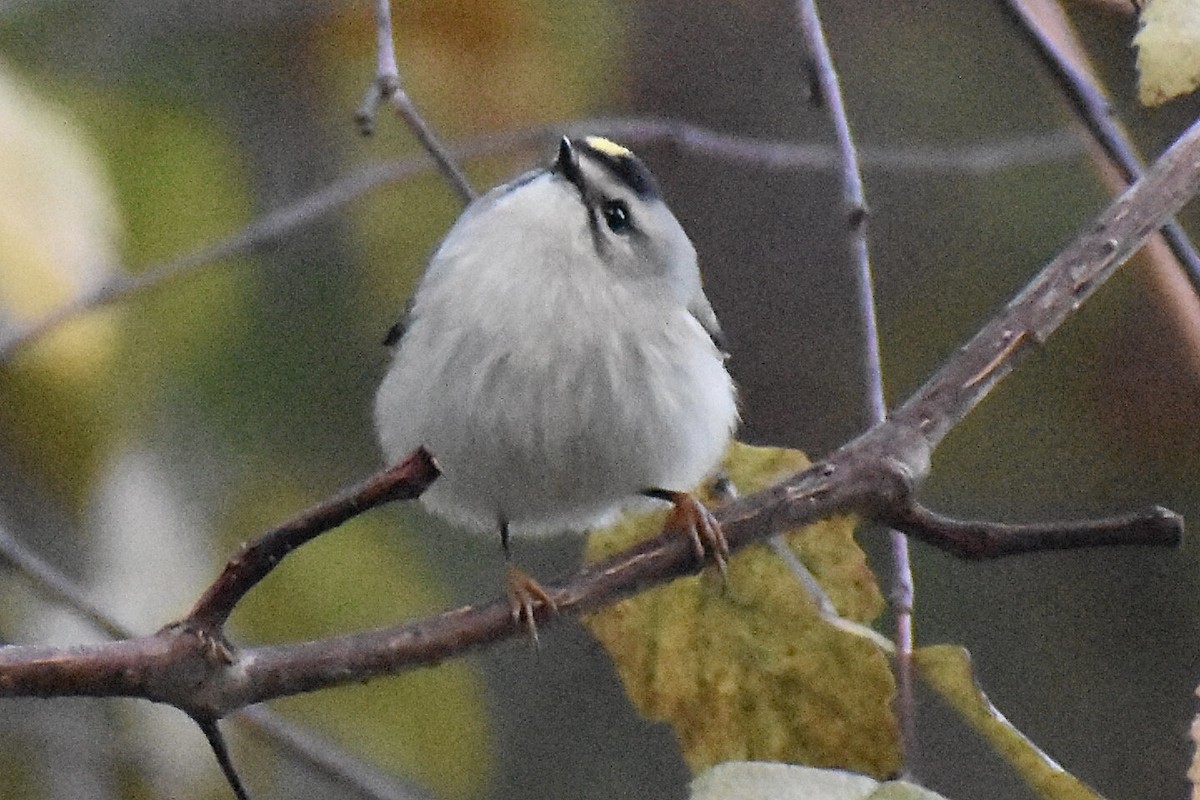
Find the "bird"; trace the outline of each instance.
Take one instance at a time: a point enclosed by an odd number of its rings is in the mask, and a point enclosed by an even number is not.
[[[605,137],[563,137],[551,161],[487,192],[470,203],[435,250],[403,314],[384,339],[393,355],[375,399],[374,420],[383,455],[394,463],[422,445],[435,457],[442,474],[421,496],[424,507],[460,528],[499,535],[506,567],[505,587],[513,619],[537,640],[536,609],[558,610],[553,596],[513,562],[511,538],[586,531],[612,523],[625,509],[667,502],[671,507],[665,527],[688,536],[697,558],[724,570],[729,548],[714,515],[689,491],[715,471],[739,421],[736,387],[728,371],[725,337],[703,288],[695,247],[663,199],[657,180],[635,153]]]

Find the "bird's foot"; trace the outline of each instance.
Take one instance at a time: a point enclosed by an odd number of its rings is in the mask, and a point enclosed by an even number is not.
[[[536,614],[539,607],[547,609],[549,613],[558,613],[557,605],[549,593],[534,579],[521,569],[511,564],[506,564],[505,586],[510,608],[511,617],[514,624],[523,628],[536,647],[539,641]]]
[[[690,539],[697,559],[716,568],[721,577],[725,577],[730,550],[720,525],[713,514],[698,500],[689,493],[661,490],[656,490],[650,495],[673,503],[673,507],[667,518],[663,529],[685,535]]]

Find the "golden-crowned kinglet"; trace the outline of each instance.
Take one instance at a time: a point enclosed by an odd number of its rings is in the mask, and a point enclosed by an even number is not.
[[[634,153],[604,138],[564,139],[551,166],[524,174],[471,202],[436,250],[403,318],[386,337],[395,348],[393,361],[376,397],[375,420],[385,456],[395,462],[422,444],[435,456],[443,473],[421,497],[427,508],[453,522],[482,531],[499,532],[507,559],[510,535],[541,535],[605,525],[632,502],[649,497],[674,504],[667,525],[689,535],[698,551],[722,567],[727,548],[714,518],[687,492],[717,466],[737,421],[735,390],[726,368],[717,317],[703,291],[694,246],[660,196],[655,179]],[[535,633],[534,606],[554,607],[554,601],[536,582],[509,564],[508,589],[515,619]]]

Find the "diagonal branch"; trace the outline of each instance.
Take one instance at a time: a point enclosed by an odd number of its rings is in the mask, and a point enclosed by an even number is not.
[[[929,449],[933,447],[1037,345],[1041,344],[1103,284],[1123,262],[1133,255],[1167,218],[1175,214],[1200,188],[1200,123],[1193,123],[1143,177],[1118,197],[1072,242],[921,388],[889,417],[895,426],[917,428]]]
[[[1144,167],[1121,126],[1114,118],[1110,102],[1086,70],[1055,38],[1039,19],[1038,11],[1026,0],[1003,0],[1003,5],[1025,35],[1056,81],[1106,158],[1120,171],[1122,180],[1127,183],[1141,177]],[[1170,250],[1188,278],[1194,291],[1200,294],[1200,257],[1190,239],[1176,220],[1167,217],[1162,224],[1161,232]],[[1065,12],[1054,3],[1051,10],[1061,16]]]
[[[439,475],[438,467],[427,450],[420,447],[403,461],[305,512],[243,547],[227,564],[219,578],[208,588],[181,623],[216,634],[242,597],[277,566],[285,556],[317,536],[370,509],[389,502],[417,498]]]

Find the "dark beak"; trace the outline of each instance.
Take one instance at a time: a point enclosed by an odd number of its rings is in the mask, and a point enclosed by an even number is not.
[[[558,173],[584,193],[584,183],[578,160],[578,156],[569,138],[565,136],[560,140],[558,154],[553,167],[554,171]]]

